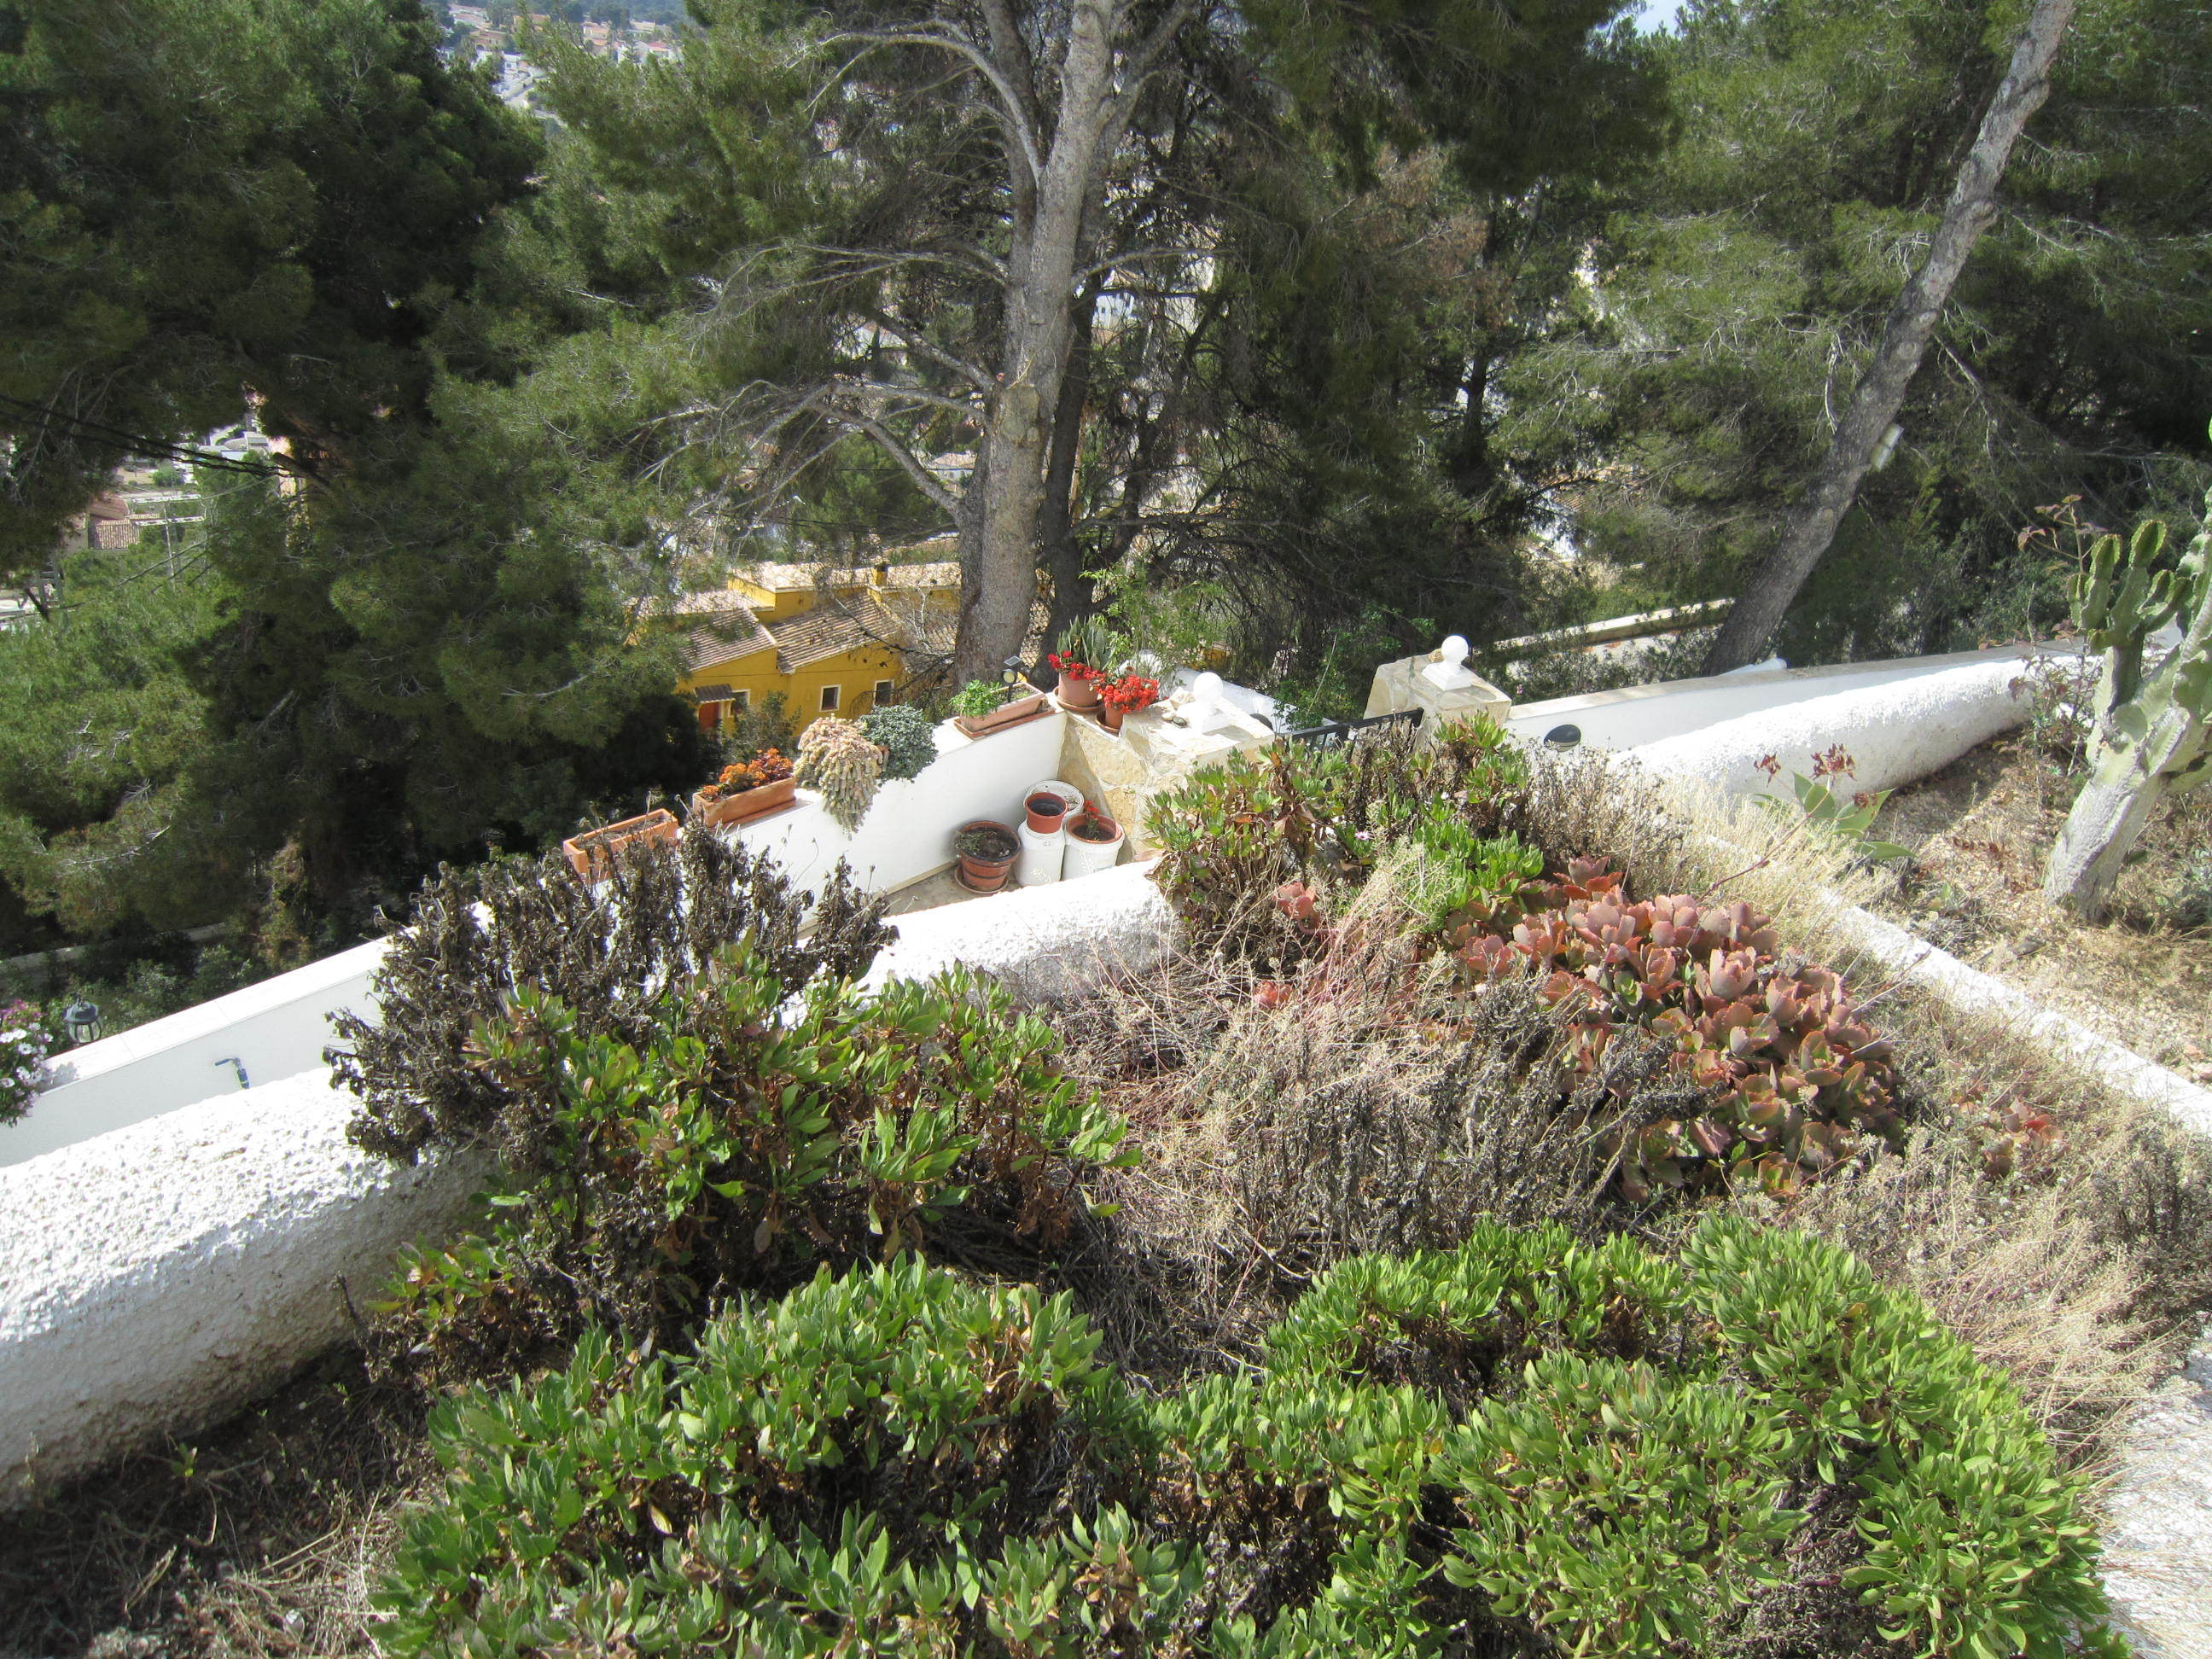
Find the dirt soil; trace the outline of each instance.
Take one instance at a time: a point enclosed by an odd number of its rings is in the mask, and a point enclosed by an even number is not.
[[[280,1389],[225,1422],[58,1490],[29,1507],[0,1512],[0,1659],[259,1659],[259,1656],[368,1655],[367,1600],[397,1540],[398,1504],[432,1473],[418,1411],[401,1391],[370,1383],[354,1354],[338,1354],[306,1369]]]
[[[2162,805],[2146,833],[2105,923],[2085,925],[2043,901],[2042,872],[2080,778],[2023,735],[1987,743],[1926,780],[1898,790],[1885,805],[1872,833],[1913,849],[1916,864],[1879,908],[1923,938],[2124,1045],[2203,1084],[2212,1081],[2212,919],[2197,914],[2212,900],[2186,887],[2192,862],[2202,883],[2212,877],[2212,790]]]

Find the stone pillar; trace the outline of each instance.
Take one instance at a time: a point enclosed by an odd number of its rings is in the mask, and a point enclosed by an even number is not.
[[[1375,672],[1364,714],[1370,717],[1418,708],[1423,712],[1422,733],[1431,742],[1443,725],[1485,714],[1502,723],[1510,712],[1511,701],[1504,692],[1470,672],[1465,665],[1469,648],[1464,637],[1449,636],[1437,652],[1381,665]]]
[[[1196,770],[1239,752],[1263,748],[1276,739],[1265,725],[1226,706],[1200,702],[1189,708],[1158,705],[1126,715],[1121,733],[1109,733],[1088,717],[1071,716],[1066,723],[1060,775],[1108,812],[1126,831],[1128,859],[1146,857],[1158,849],[1149,841],[1146,819],[1153,797],[1179,786]],[[1194,714],[1200,724],[1188,723]]]

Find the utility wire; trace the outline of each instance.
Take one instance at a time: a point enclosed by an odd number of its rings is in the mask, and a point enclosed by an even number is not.
[[[202,467],[258,477],[276,476],[282,470],[273,465],[235,459],[214,452],[125,431],[0,392],[0,402],[77,428],[107,443],[127,445],[132,453],[185,461]]]

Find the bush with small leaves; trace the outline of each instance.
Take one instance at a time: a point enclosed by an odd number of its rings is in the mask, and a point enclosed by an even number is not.
[[[1163,1391],[1138,1388],[1095,1358],[1099,1339],[1065,1297],[976,1285],[909,1258],[723,1313],[685,1358],[586,1337],[567,1369],[538,1382],[442,1406],[433,1424],[445,1488],[414,1514],[380,1598],[382,1650],[399,1654],[907,1652],[1017,1656],[1185,1653],[1237,1659],[1572,1652],[1589,1659],[1663,1659],[1728,1650],[1770,1600],[1798,1593],[1799,1548],[1816,1534],[1842,1564],[1838,1635],[1856,1651],[1871,1632],[1917,1656],[2113,1654],[2080,1481],[2063,1475],[2018,1398],[1909,1296],[1883,1288],[1850,1255],[1807,1237],[1713,1218],[1668,1261],[1623,1240],[1583,1248],[1559,1230],[1482,1226],[1457,1250],[1348,1261],[1322,1277],[1267,1336],[1253,1366]]]
[[[793,994],[763,960],[738,945],[659,991],[641,1040],[600,1030],[586,1014],[526,985],[471,1036],[469,1062],[503,1098],[501,1144],[510,1151],[494,1179],[484,1236],[408,1254],[395,1292],[377,1306],[387,1360],[433,1376],[481,1374],[561,1347],[592,1321],[661,1341],[676,1340],[712,1301],[742,1288],[787,1283],[820,1261],[844,1264],[924,1246],[951,1224],[1034,1249],[1064,1239],[1084,1208],[1080,1183],[1091,1172],[1130,1163],[1123,1124],[1059,1073],[1057,1038],[1034,1016],[1015,1012],[1004,989],[960,970],[925,984],[900,981],[866,995],[847,981],[817,979]]]
[[[1153,802],[1147,822],[1163,855],[1155,878],[1200,943],[1224,942],[1237,949],[1283,947],[1287,937],[1266,905],[1268,896],[1286,881],[1355,885],[1371,873],[1382,853],[1418,823],[1457,822],[1474,837],[1493,836],[1506,822],[1528,778],[1527,763],[1494,721],[1481,718],[1446,729],[1436,744],[1422,744],[1401,727],[1323,750],[1286,742],[1207,768]]]
[[[870,710],[859,723],[863,734],[883,750],[882,777],[887,781],[915,778],[935,759],[937,752],[933,724],[921,710],[904,704],[883,704]]]
[[[886,756],[855,724],[828,714],[812,722],[800,736],[795,775],[800,786],[819,791],[825,811],[848,835],[859,828],[876,793]]]
[[[488,1076],[471,1045],[480,1028],[502,1023],[516,991],[527,988],[573,1010],[582,1032],[647,1047],[659,1033],[663,988],[699,976],[722,951],[742,944],[756,966],[792,994],[815,978],[857,979],[896,932],[883,921],[884,900],[863,894],[841,864],[817,894],[793,890],[773,861],[698,824],[687,824],[674,848],[639,843],[616,858],[611,880],[595,888],[578,882],[562,858],[495,860],[460,871],[445,867],[421,890],[410,921],[392,934],[370,987],[379,1018],[343,1014],[333,1022],[342,1045],[326,1053],[336,1077],[363,1101],[349,1133],[365,1149],[409,1160],[431,1146],[485,1148],[523,1166],[532,1158],[534,1122],[508,1118],[515,1097]]]

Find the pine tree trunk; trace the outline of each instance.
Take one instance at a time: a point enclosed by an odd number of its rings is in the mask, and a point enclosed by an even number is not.
[[[1978,240],[1995,216],[1995,193],[2019,134],[2048,96],[2051,66],[2076,0],[2039,0],[1960,173],[1927,258],[1897,299],[1874,360],[1857,385],[1819,471],[1785,521],[1778,544],[1739,598],[1703,665],[1708,675],[1738,667],[1760,658],[1798,591],[1827,551],[1887,430],[1894,420],[1954,285]]]
[[[1006,664],[1020,657],[1037,590],[1038,543],[1051,436],[1073,336],[1078,264],[1100,147],[1119,139],[1105,131],[1114,96],[1113,8],[1108,0],[1074,0],[1060,70],[1059,107],[1051,145],[1045,155],[1026,236],[1018,234],[1012,258],[1000,381],[990,401],[978,461],[985,494],[976,519],[971,569],[963,574],[963,609],[952,665],[956,681],[997,678]]]

